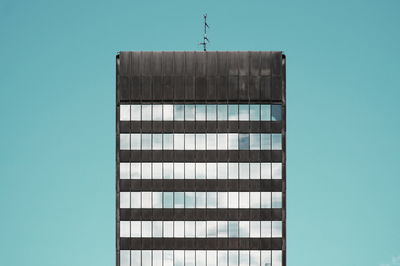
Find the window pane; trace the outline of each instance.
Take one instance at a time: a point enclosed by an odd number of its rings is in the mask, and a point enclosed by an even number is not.
[[[190,250],[186,250],[185,253],[185,264],[183,265],[188,266],[195,266],[195,251]]]
[[[242,121],[248,121],[249,119],[249,105],[245,104],[241,104],[240,106],[239,104],[239,120]]]
[[[193,134],[186,134],[185,137],[185,150],[194,150],[195,148],[195,135]]]
[[[281,105],[272,105],[271,107],[272,121],[280,121],[281,119]]]
[[[120,208],[130,208],[130,193],[128,192],[120,192]]]
[[[152,206],[152,192],[142,192],[142,208],[151,208]]]
[[[141,179],[141,163],[131,163],[131,178],[134,179]]]
[[[271,263],[271,251],[267,251],[263,250],[261,252],[261,265],[266,266],[272,266]]]
[[[193,221],[185,221],[185,237],[190,238],[194,238],[195,236],[195,222]]]
[[[245,250],[240,250],[239,253],[240,262],[240,266],[249,266],[249,251]]]
[[[184,221],[175,221],[174,224],[174,237],[176,237],[183,238],[184,236],[184,231],[185,227],[184,225]]]
[[[130,179],[130,163],[120,163],[120,179]]]
[[[152,265],[152,251],[150,250],[142,250],[142,264],[145,265]]]
[[[153,250],[153,265],[151,266],[163,266],[163,263],[162,250]]]
[[[120,237],[130,237],[130,222],[128,221],[120,221]]]
[[[173,150],[173,142],[174,144],[173,139],[173,134],[163,134],[163,149],[166,150]]]
[[[163,208],[173,208],[173,192],[163,192]]]
[[[207,192],[207,208],[216,208],[217,206],[217,192]]]
[[[255,238],[259,238],[260,236],[260,221],[250,221],[250,237]]]
[[[206,134],[196,134],[196,150],[205,150],[206,148]]]
[[[185,208],[195,208],[195,192],[185,192]]]
[[[218,138],[218,150],[227,150],[228,142],[228,134],[217,134]]]
[[[174,120],[177,121],[183,121],[184,119],[184,105],[174,105]]]
[[[163,224],[164,229],[163,231],[164,237],[169,237],[167,238],[173,237],[173,222],[171,221],[164,221]]]
[[[145,150],[151,150],[152,148],[152,134],[142,134],[142,148],[140,149]]]
[[[196,121],[205,121],[206,119],[206,106],[204,105],[196,105]]]
[[[195,163],[185,163],[185,179],[195,179]]]
[[[282,148],[282,141],[281,134],[272,134],[272,150],[281,150]]]
[[[197,250],[196,253],[196,266],[206,266],[206,251],[204,250]]]
[[[238,266],[238,251],[235,251],[229,250],[229,266]]]
[[[219,251],[221,250],[217,251],[218,257],[218,266],[227,266],[228,264],[228,252],[226,251]]]
[[[173,121],[173,105],[163,105],[163,120],[166,121]]]
[[[184,150],[184,134],[174,134],[174,150]]]
[[[275,251],[272,251],[272,266],[282,266],[282,251],[277,250],[273,250]]]
[[[261,136],[261,150],[269,150],[271,149],[271,145],[270,140],[271,134],[260,134]]]
[[[184,266],[185,264],[184,255],[184,251],[182,250],[175,250],[174,253],[174,266]]]
[[[171,250],[164,250],[163,253],[163,258],[164,266],[173,266],[174,258],[174,252]]]
[[[238,192],[228,192],[229,202],[229,208],[238,208]]]
[[[152,177],[151,170],[152,172],[152,164],[150,163],[142,163],[142,179],[151,179]]]
[[[280,163],[272,163],[272,179],[282,179],[282,164]]]
[[[141,192],[131,192],[131,201],[130,205],[131,203],[131,208],[141,208]],[[130,192],[125,192],[128,193]]]
[[[260,192],[250,192],[250,208],[260,208]]]
[[[162,121],[163,117],[162,110],[163,112],[163,106],[161,105],[153,105],[153,121]]]
[[[250,150],[260,150],[260,134],[250,134]]]
[[[259,222],[261,223],[261,237],[263,238],[267,238],[271,237],[271,222],[269,221],[263,221]]]
[[[227,179],[228,171],[228,164],[226,163],[217,163],[218,167],[218,179]]]
[[[216,150],[217,145],[216,144],[217,140],[216,135],[218,134],[214,134],[208,133],[206,134],[207,138],[207,150]]]
[[[132,250],[131,253],[131,266],[140,266],[142,265],[141,260],[141,251],[139,250]]]
[[[131,221],[131,237],[133,238],[137,238],[141,237],[141,221]]]
[[[163,135],[161,134],[153,134],[153,138],[152,143],[153,141],[153,145],[152,149],[155,150],[162,150],[163,145],[162,141]]]
[[[216,105],[207,105],[207,121],[215,121],[216,119]]]
[[[142,105],[142,120],[145,121],[151,121],[152,119],[152,105]]]
[[[269,163],[261,163],[261,179],[270,179],[271,177],[271,164]]]
[[[120,134],[120,150],[128,150],[133,147],[130,147],[130,134]],[[140,147],[139,148],[140,150]]]
[[[239,224],[239,237],[248,238],[249,238],[250,235],[249,230],[249,221],[240,221]]]
[[[162,179],[162,163],[152,163],[152,178],[155,179]]]
[[[130,105],[120,105],[120,121],[129,121],[130,119]]]
[[[195,105],[192,105],[188,104],[190,105],[185,105],[185,120],[188,121],[194,121],[195,119]]]
[[[174,201],[175,208],[184,208],[184,192],[175,192],[175,196]]]
[[[239,163],[239,178],[242,179],[249,179],[249,171],[250,171],[249,167],[249,163]]]
[[[150,221],[142,221],[142,237],[144,238],[148,238],[152,237],[152,222]]]
[[[216,265],[217,265],[217,251],[213,251],[207,250],[207,266]]]
[[[261,208],[271,208],[271,192],[261,192]]]
[[[141,148],[141,134],[131,134],[131,150],[140,150]]]
[[[250,266],[260,266],[260,251],[256,250],[251,250],[250,253]],[[263,266],[265,266],[264,264]]]
[[[282,208],[282,193],[280,192],[272,192],[272,208]]]
[[[280,237],[278,238],[282,237],[282,222],[280,221],[272,221],[272,237]]]
[[[217,221],[207,221],[207,237],[217,237]]]
[[[196,208],[205,208],[206,204],[206,192],[196,192]]]
[[[140,121],[141,119],[141,105],[131,105],[131,113],[130,117],[132,121]]]
[[[238,134],[231,133],[229,134],[228,135],[229,150],[237,150],[238,148]]]
[[[250,105],[250,120],[253,121],[259,121],[260,119],[260,105],[257,105],[254,104]]]
[[[238,163],[230,163],[228,164],[229,168],[228,172],[229,176],[229,179],[238,179]]]
[[[162,204],[163,203],[162,194],[161,192],[152,192],[153,200],[153,208],[161,208],[163,207]]]
[[[208,163],[206,164],[207,172],[207,179],[216,179],[217,177],[217,164],[215,163]]]
[[[184,163],[175,163],[174,166],[174,179],[184,179]]]
[[[260,179],[260,163],[250,163],[250,179]]]
[[[163,166],[164,169],[163,170],[164,172],[163,173],[164,179],[173,179],[173,163],[164,163]]]
[[[196,163],[196,179],[205,179],[206,177],[206,163]]]
[[[224,238],[228,237],[228,222],[226,221],[217,221],[218,231],[218,237],[220,238]]]
[[[261,105],[261,120],[264,121],[270,121],[271,119],[271,115],[270,110],[271,112],[270,105],[263,105],[265,104]]]
[[[239,192],[239,202],[240,200],[239,208],[249,208],[250,204],[249,206],[249,192]]]
[[[205,238],[206,236],[206,222],[204,221],[196,221],[196,238]]]
[[[218,120],[227,120],[227,105],[221,104],[219,105],[218,106]]]
[[[217,193],[218,201],[218,208],[228,208],[228,192],[219,192]]]
[[[158,238],[164,237],[163,236],[163,222],[161,221],[153,221],[153,237]]]
[[[242,150],[248,150],[250,149],[249,134],[239,134],[239,149]]]
[[[230,120],[237,121],[238,119],[238,105],[228,105],[228,119]]]

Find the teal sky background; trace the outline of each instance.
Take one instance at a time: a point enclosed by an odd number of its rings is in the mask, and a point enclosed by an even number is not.
[[[15,266],[25,265],[42,266],[114,266],[115,170],[115,56],[119,50],[200,50],[198,44],[202,35],[202,13],[209,14],[211,50],[283,50],[287,56],[288,226],[288,266],[400,266],[400,227],[399,123],[400,0],[276,1],[208,1],[52,1],[0,0],[0,116],[1,120],[0,143],[0,265]]]

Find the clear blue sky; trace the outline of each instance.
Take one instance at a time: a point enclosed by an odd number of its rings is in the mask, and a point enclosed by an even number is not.
[[[291,266],[363,266],[400,265],[394,257],[400,256],[400,206],[399,142],[400,86],[399,76],[400,46],[400,0],[279,1],[100,1],[26,1],[0,0],[0,116],[1,120],[0,145],[0,265],[15,266],[25,265],[42,266],[114,266],[114,192],[115,56],[119,50],[198,50],[202,32],[201,19],[204,12],[209,14],[211,50],[282,50],[287,54],[288,140],[288,261]]]

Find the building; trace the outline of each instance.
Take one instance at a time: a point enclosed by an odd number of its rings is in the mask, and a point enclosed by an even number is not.
[[[116,132],[116,240],[117,266],[228,265],[286,266],[286,143],[285,56],[280,52],[121,52],[117,57]]]

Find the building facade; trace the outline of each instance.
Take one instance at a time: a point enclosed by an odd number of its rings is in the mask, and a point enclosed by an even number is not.
[[[117,266],[170,266],[174,265],[263,266],[286,266],[286,137],[285,56],[280,52],[263,52],[121,52],[117,55],[116,132],[116,240]]]

